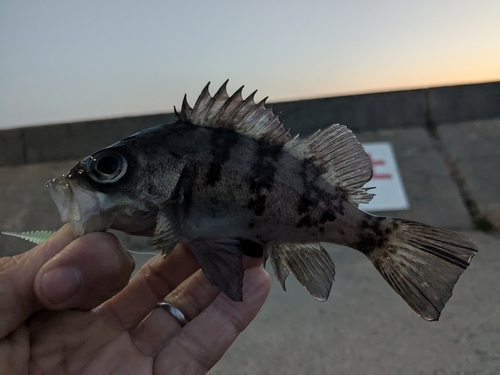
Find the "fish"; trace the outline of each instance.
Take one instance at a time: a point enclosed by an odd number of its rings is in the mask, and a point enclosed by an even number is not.
[[[78,162],[68,173],[47,182],[49,192],[57,206],[63,222],[70,223],[76,236],[113,229],[130,234],[150,237],[149,243],[167,257],[179,242],[190,248],[208,280],[234,301],[242,301],[243,255],[262,257],[270,263],[282,288],[286,291],[285,280],[291,273],[316,300],[325,301],[329,296],[335,273],[334,263],[321,243],[332,243],[355,249],[366,256],[389,284],[418,315],[429,321],[438,319],[460,275],[469,265],[478,248],[468,239],[454,232],[407,220],[372,215],[360,209],[359,204],[369,202],[374,195],[365,185],[372,177],[371,161],[353,133],[345,125],[333,124],[302,139],[292,135],[264,99],[255,103],[255,91],[244,99],[241,88],[229,96],[226,81],[212,97],[207,83],[192,108],[185,94],[180,112],[174,107],[177,121],[145,129],[98,151]]]

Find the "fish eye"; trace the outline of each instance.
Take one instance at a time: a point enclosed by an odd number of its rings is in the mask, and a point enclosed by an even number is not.
[[[89,176],[95,181],[101,183],[114,183],[121,179],[125,174],[127,170],[127,160],[123,155],[113,150],[102,150],[87,158],[85,161],[86,170]]]

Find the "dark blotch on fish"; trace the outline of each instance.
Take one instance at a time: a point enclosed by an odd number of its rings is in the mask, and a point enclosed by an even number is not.
[[[256,155],[256,159],[251,168],[253,176],[258,176],[251,180],[249,189],[251,197],[248,201],[247,209],[254,210],[256,216],[262,216],[266,208],[266,202],[267,196],[270,192],[273,186],[275,173],[277,169],[276,164],[281,153],[281,149],[280,147],[259,142],[258,145]]]

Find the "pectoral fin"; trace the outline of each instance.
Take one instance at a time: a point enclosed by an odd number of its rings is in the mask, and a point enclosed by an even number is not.
[[[148,244],[153,246],[162,251],[162,254],[169,255],[178,243],[181,232],[181,226],[177,211],[173,205],[177,204],[169,200],[162,205],[160,210],[158,213],[155,231],[153,237],[148,242]]]
[[[329,255],[320,243],[299,244],[295,243],[271,243],[266,247],[266,251],[275,273],[285,291],[285,280],[289,273],[293,274],[299,283],[306,288],[313,297],[321,301],[326,301],[329,295],[334,280],[335,268],[333,263]]]
[[[189,246],[192,251],[210,283],[217,286],[230,298],[235,301],[242,301],[243,270],[243,252],[239,241],[234,239],[209,239],[205,240],[197,240],[190,243]]]

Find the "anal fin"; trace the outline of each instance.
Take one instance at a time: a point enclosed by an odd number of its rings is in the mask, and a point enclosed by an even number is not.
[[[286,291],[286,284],[285,286],[286,279],[290,273],[288,269],[284,266],[281,260],[279,252],[273,251],[271,251],[271,252],[267,254],[269,261],[270,261],[275,274],[282,287],[283,290]]]
[[[244,271],[243,266],[243,252],[239,241],[235,239],[207,239],[203,240],[196,240],[188,244],[210,283],[217,286],[230,298],[235,301],[242,301],[242,297],[243,275]]]
[[[335,272],[335,267],[329,255],[320,243],[309,243],[305,244],[289,243],[270,243],[266,249],[266,253],[283,288],[285,291],[285,280],[289,273],[293,275],[301,285],[305,287],[313,297],[321,301],[326,301],[329,295],[334,280]]]

